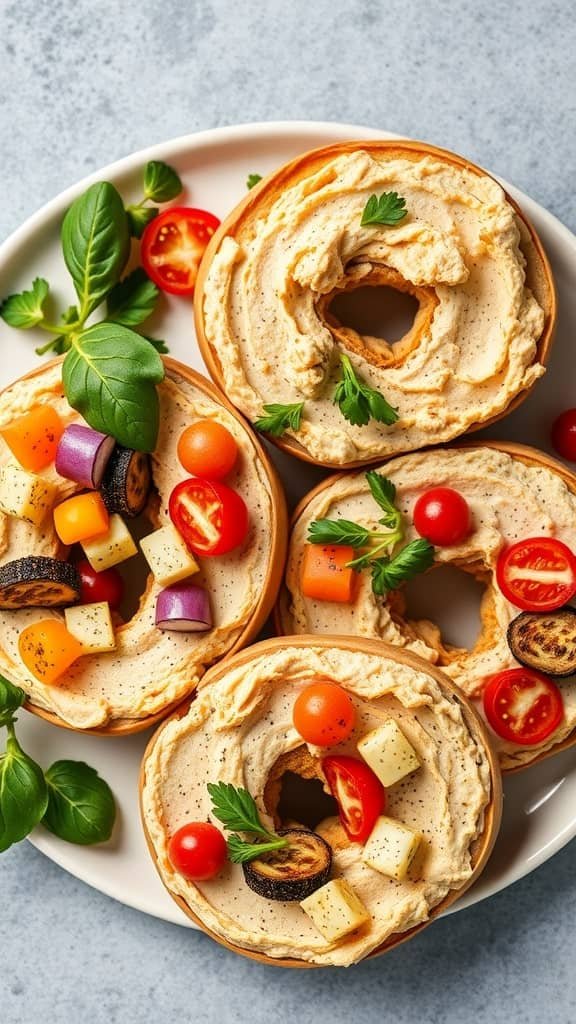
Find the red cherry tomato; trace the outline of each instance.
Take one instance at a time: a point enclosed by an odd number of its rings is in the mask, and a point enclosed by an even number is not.
[[[222,479],[233,469],[238,453],[238,446],[232,434],[221,424],[212,420],[200,420],[185,429],[179,439],[177,448],[179,461],[189,473],[209,479]]]
[[[86,604],[101,602],[108,602],[111,609],[116,610],[121,603],[124,595],[124,581],[116,569],[112,568],[101,571],[95,571],[87,560],[82,560],[75,565],[81,577],[81,590],[80,599],[81,603]]]
[[[364,843],[370,835],[379,816],[384,813],[386,802],[386,791],[375,774],[366,763],[354,757],[333,755],[322,760],[322,768],[327,780],[331,793],[338,803],[341,823],[349,839],[353,842]]]
[[[523,610],[536,611],[548,611],[556,609],[569,602],[576,592],[576,558],[568,547],[560,541],[549,537],[536,537],[517,542],[501,552],[497,564],[496,573],[498,585],[507,600]]]
[[[224,836],[214,825],[204,822],[196,822],[185,825],[175,832],[170,839],[168,849],[169,858],[174,868],[182,875],[191,881],[204,881],[212,878],[221,871],[227,859],[227,845]]]
[[[565,459],[569,461],[576,461],[576,407],[565,411],[556,419],[553,425],[551,435],[552,444],[558,453]]]
[[[347,692],[335,682],[318,680],[305,687],[298,696],[294,704],[293,713],[294,727],[306,742],[321,747],[329,747],[344,741],[350,736],[355,724],[355,709],[352,700]]]
[[[486,717],[494,732],[504,739],[522,745],[536,745],[541,743],[557,729],[563,719],[564,709],[561,692],[554,682],[544,674],[524,668],[502,671],[489,680],[483,694],[483,704]]]
[[[183,481],[174,488],[169,500],[169,513],[175,527],[179,531],[188,547],[194,552],[206,556],[213,556],[225,554],[239,545],[244,541],[248,530],[248,511],[244,502],[239,494],[225,484],[200,478],[191,478]]]
[[[180,207],[172,207],[163,211],[146,226],[141,239],[141,260],[146,273],[159,288],[172,294],[193,295],[199,265],[205,250],[220,221],[213,214],[199,209]]]
[[[446,487],[437,487],[424,492],[418,499],[414,507],[413,519],[416,530],[421,536],[437,546],[449,546],[458,544],[466,538],[471,528],[471,519],[469,507],[464,497],[456,490]]]

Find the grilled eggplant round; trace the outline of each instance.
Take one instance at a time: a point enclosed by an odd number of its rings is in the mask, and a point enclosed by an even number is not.
[[[81,589],[80,575],[74,566],[70,563],[44,556],[28,556],[6,563],[0,567],[0,608],[11,610],[36,607],[55,607],[72,605],[80,599]]]
[[[101,487],[102,496],[108,511],[131,518],[140,514],[145,507],[151,486],[150,460],[147,454],[117,445],[107,465]]]
[[[549,612],[522,612],[509,625],[507,636],[509,646],[515,658],[523,665],[556,677],[565,677],[576,673],[576,609],[567,606],[558,610]]]
[[[279,831],[278,836],[289,838],[289,844],[284,848],[264,855],[242,865],[246,884],[261,897],[279,901],[301,901],[327,882],[330,874],[332,859],[332,848],[315,832],[295,828]]]

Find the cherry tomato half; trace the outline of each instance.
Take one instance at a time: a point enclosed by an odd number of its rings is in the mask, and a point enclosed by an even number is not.
[[[348,693],[337,683],[325,680],[318,680],[305,687],[298,696],[294,704],[293,713],[294,727],[306,742],[321,747],[330,747],[346,740],[350,735],[354,727],[356,715],[354,705]]]
[[[332,795],[337,801],[342,825],[349,839],[353,842],[364,843],[370,835],[379,816],[384,813],[386,802],[386,792],[379,779],[366,763],[354,757],[333,755],[322,760],[322,768],[327,780]]]
[[[576,558],[564,543],[551,537],[536,537],[517,542],[501,552],[497,564],[496,574],[498,585],[506,599],[519,608],[530,611],[548,611],[556,609],[569,602],[576,592]]]
[[[470,510],[465,498],[456,490],[446,487],[437,487],[424,492],[415,503],[413,515],[414,526],[419,534],[436,546],[449,546],[458,544],[466,538],[470,532],[471,526]]]
[[[118,571],[113,568],[101,571],[95,571],[87,560],[82,560],[75,565],[81,577],[81,588],[80,601],[84,604],[100,602],[107,602],[112,610],[117,609],[122,601],[124,593],[124,582]]]
[[[169,512],[172,522],[183,538],[188,547],[197,554],[208,556],[215,556],[227,553],[243,542],[248,530],[248,511],[244,502],[239,494],[225,484],[195,477],[183,481],[174,488],[169,500]]]
[[[190,474],[217,480],[224,478],[234,467],[238,453],[238,446],[233,436],[223,425],[213,420],[199,420],[184,430],[178,441],[177,451],[180,462]]]
[[[147,274],[158,287],[171,294],[193,295],[199,265],[205,250],[220,221],[213,214],[199,209],[180,207],[172,207],[163,211],[146,226],[141,239],[141,257],[143,266]]]
[[[557,452],[565,459],[569,461],[576,461],[576,407],[565,411],[554,422],[551,433],[551,437],[552,443]]]
[[[542,673],[524,668],[502,671],[489,680],[483,694],[483,704],[486,717],[494,732],[502,738],[521,745],[537,745],[550,736],[560,726],[564,713],[563,699],[560,690],[551,679]]]
[[[195,881],[204,881],[212,878],[221,871],[227,859],[227,845],[224,836],[214,825],[204,822],[196,822],[185,825],[175,832],[170,839],[168,849],[169,858],[175,870],[188,879]]]

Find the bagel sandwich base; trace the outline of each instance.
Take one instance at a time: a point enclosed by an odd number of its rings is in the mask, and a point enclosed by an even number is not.
[[[498,835],[501,821],[503,796],[500,767],[485,725],[471,703],[439,669],[411,653],[375,640],[357,637],[338,637],[309,635],[275,637],[259,642],[209,669],[201,681],[198,690],[218,680],[230,670],[249,664],[254,657],[268,654],[286,647],[334,649],[384,656],[428,674],[440,687],[443,693],[460,704],[468,729],[484,749],[490,773],[491,785],[490,800],[484,811],[482,832],[471,846],[473,870],[471,875],[461,887],[452,891],[431,911],[427,920],[402,933],[392,935],[379,947],[363,959],[370,959],[382,955],[407,941],[423,930],[445,911],[474,884],[486,866]],[[322,965],[296,958],[276,958],[260,952],[243,948],[230,942],[207,927],[182,898],[165,886],[172,899],[195,925],[226,949],[252,960],[270,966],[289,968],[321,968]],[[146,762],[170,720],[184,718],[195,695],[191,699],[184,702],[159,728],[148,743],[141,765],[139,781],[140,811],[143,828],[150,855],[163,883],[155,848],[147,829],[142,803],[142,796],[146,778]]]
[[[279,194],[321,169],[329,160],[359,151],[416,161],[425,157],[433,157],[483,177],[495,178],[481,167],[451,151],[415,140],[357,140],[314,149],[296,158],[259,182],[223,221],[209,242],[200,265],[194,297],[194,315],[197,340],[204,361],[213,380],[225,391],[226,385],[222,366],[217,352],[206,336],[203,310],[206,281],[212,260],[225,236],[237,237],[250,226],[253,217],[267,215]],[[552,269],[541,241],[532,223],[515,200],[505,191],[505,198],[516,214],[521,240],[521,248],[526,260],[526,282],[545,313],[544,327],[537,344],[534,360],[546,367],[553,343],[557,317],[557,299]],[[408,349],[416,347],[419,335],[424,331],[433,314],[433,303],[424,294],[428,289],[413,286],[394,271],[383,265],[375,268],[363,283],[385,284],[415,296],[421,302],[415,323],[402,342]],[[340,470],[343,464],[315,458],[297,441],[291,437],[266,435],[272,444],[306,462]],[[505,409],[470,426],[466,434],[482,429],[498,421],[518,407],[528,396],[537,382],[533,382],[513,396]],[[384,462],[416,448],[403,448],[391,453],[347,462],[344,468],[349,470]],[[349,346],[345,328],[338,329],[329,316],[324,321],[345,351],[354,350]],[[451,443],[451,439],[446,439],[443,444]]]
[[[267,570],[260,595],[251,615],[235,642],[223,656],[224,659],[242,648],[256,638],[271,612],[282,580],[287,547],[288,529],[288,515],[284,491],[274,465],[257,435],[249,428],[245,419],[216,387],[213,383],[191,368],[170,357],[162,356],[166,371],[175,373],[226,410],[239,425],[253,448],[255,457],[264,470],[273,513],[270,525],[271,539]],[[140,732],[156,725],[181,703],[182,698],[172,701],[163,708],[141,718],[124,717],[111,720],[102,725],[91,728],[83,728],[67,722],[55,712],[34,703],[33,699],[27,698],[24,705],[27,710],[49,723],[73,732],[112,737],[125,736]],[[61,357],[42,364],[17,380],[33,379],[63,361]],[[14,385],[15,381],[0,393],[0,397]],[[149,572],[147,590],[153,578]],[[202,666],[198,671],[202,675],[207,666]]]

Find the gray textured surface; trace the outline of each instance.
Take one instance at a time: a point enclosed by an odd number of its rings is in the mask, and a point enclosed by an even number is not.
[[[0,238],[63,187],[97,167],[144,145],[198,129],[240,121],[303,118],[367,122],[453,148],[509,178],[576,229],[573,181],[576,158],[574,57],[576,36],[571,2],[443,2],[439,0],[347,0],[246,1],[148,0],[126,5],[112,0],[0,0]],[[5,1024],[45,1024],[184,1021],[290,1022],[304,1015],[319,1022],[382,1021],[452,1024],[463,1020],[566,1024],[576,1019],[574,843],[532,876],[487,903],[442,922],[384,959],[349,971],[286,972],[259,967],[225,953],[202,936],[154,921],[116,904],[63,873],[25,843],[1,858],[0,941],[3,969],[0,1020]]]

